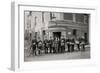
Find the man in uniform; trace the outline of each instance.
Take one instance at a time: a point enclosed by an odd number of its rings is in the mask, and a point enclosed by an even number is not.
[[[53,40],[51,36],[49,42],[50,53],[52,53],[53,49],[52,44],[53,46]]]
[[[85,40],[83,36],[81,39],[81,44],[80,42],[81,45],[82,51],[85,51]]]
[[[44,43],[45,54],[49,53],[48,52],[48,39],[47,41],[46,37],[43,43]]]
[[[37,50],[40,55],[42,52],[42,41],[41,41],[39,36],[38,40],[39,38],[38,43],[37,49],[38,48]]]
[[[66,52],[65,51],[65,40],[63,35],[60,42],[61,52],[62,53]]]
[[[70,47],[71,49],[70,43],[70,39],[69,38],[65,41],[67,42],[68,52],[70,52]]]
[[[61,39],[59,37],[58,42],[58,53],[61,53],[61,45],[60,42],[61,44]]]
[[[74,50],[74,46],[75,42],[73,37],[71,40],[71,52],[75,51]]]
[[[37,55],[35,53],[37,46],[37,41],[35,37],[34,37],[32,41],[32,46],[33,54]]]
[[[55,41],[53,37],[52,42],[52,48],[54,54],[55,52]]]
[[[78,50],[79,52],[80,50],[80,42],[78,37],[75,42],[77,46]]]
[[[56,36],[54,43],[54,53],[58,53],[58,44],[59,46],[58,42],[59,43],[57,38]]]

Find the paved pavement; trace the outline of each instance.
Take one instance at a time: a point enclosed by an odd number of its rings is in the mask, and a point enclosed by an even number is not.
[[[38,56],[31,56],[33,55],[29,56],[28,55],[28,54],[25,50],[24,59],[25,62],[36,61],[40,61],[53,60],[64,60],[77,59],[89,59],[90,57],[90,48],[86,48],[86,51],[81,51],[83,52],[79,51],[69,52],[58,54],[45,54]]]

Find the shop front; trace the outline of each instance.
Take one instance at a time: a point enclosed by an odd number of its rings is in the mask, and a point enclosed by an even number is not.
[[[55,39],[56,38],[61,39],[61,37],[64,37],[65,39],[68,38],[72,38],[77,39],[75,38],[80,38],[84,37],[89,44],[89,34],[88,25],[80,23],[67,22],[65,21],[66,22],[62,21],[64,22],[58,21],[60,22],[56,21],[51,21],[48,27],[49,38],[52,37]]]

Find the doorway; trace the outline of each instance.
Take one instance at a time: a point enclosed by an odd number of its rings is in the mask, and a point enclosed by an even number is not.
[[[61,32],[53,32],[53,34],[54,40],[56,38],[60,39],[61,37]]]

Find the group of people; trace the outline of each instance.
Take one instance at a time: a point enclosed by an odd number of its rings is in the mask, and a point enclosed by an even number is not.
[[[40,39],[39,37],[37,41],[35,38],[34,38],[31,43],[32,54],[37,55],[45,54],[52,53],[61,53],[70,52],[74,52],[75,51],[75,47],[76,47],[78,51],[85,51],[85,39],[84,38],[80,38],[76,39],[72,38],[68,39],[70,38],[66,39],[63,37],[61,39],[57,38],[51,38],[50,36],[50,40],[46,39],[43,40],[45,41],[40,40]],[[66,47],[67,45],[67,49],[66,51]]]

